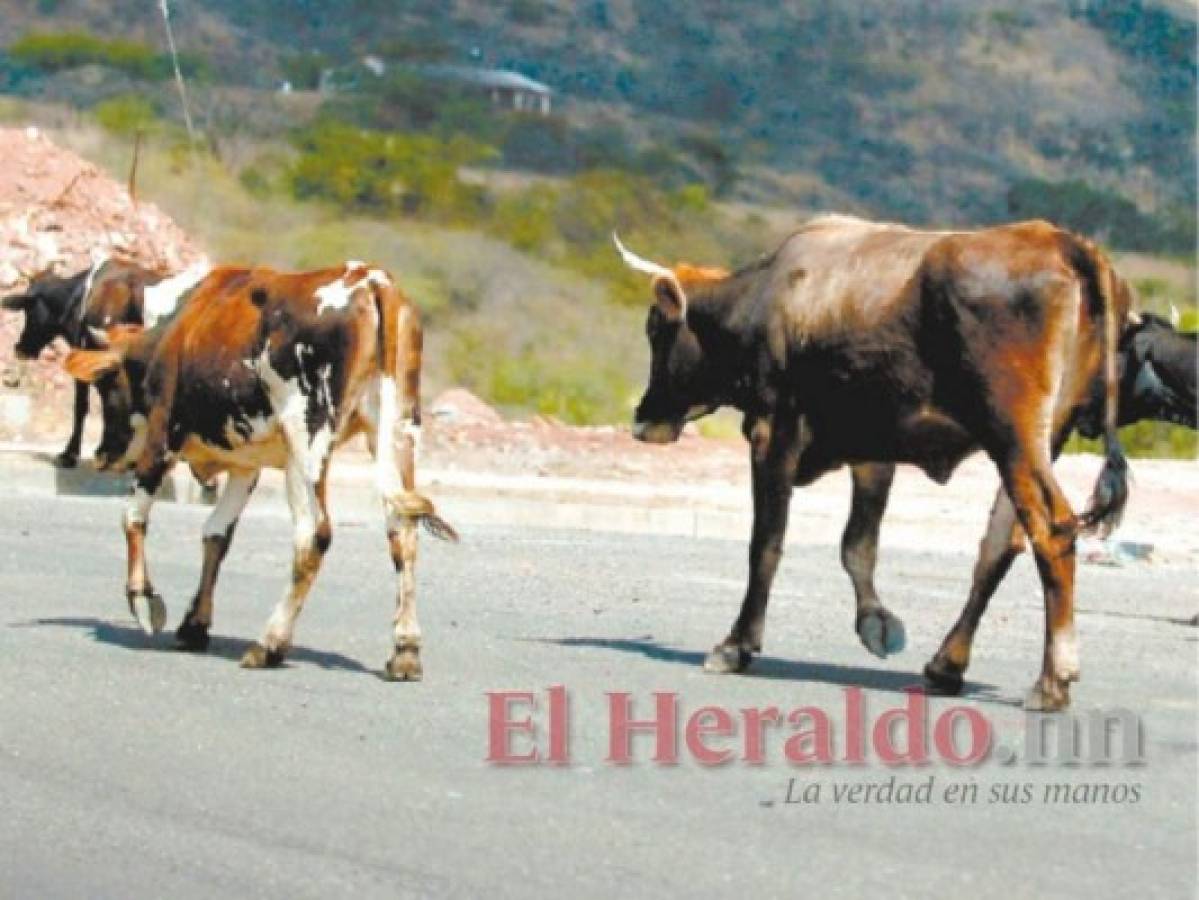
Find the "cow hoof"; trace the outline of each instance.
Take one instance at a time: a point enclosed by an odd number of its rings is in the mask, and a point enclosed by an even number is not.
[[[1024,704],[1024,710],[1032,712],[1056,712],[1068,708],[1070,702],[1068,682],[1057,680],[1043,676],[1034,685],[1026,697]]]
[[[198,653],[205,653],[208,648],[210,639],[209,634],[209,626],[204,623],[194,621],[186,618],[176,631],[175,636],[178,649],[189,652]]]
[[[394,681],[421,681],[424,676],[419,654],[419,648],[413,647],[411,648],[397,648],[385,666],[385,672],[388,679]]]
[[[751,651],[736,645],[719,644],[706,656],[703,667],[706,671],[717,673],[738,673],[744,671],[748,666],[752,658]]]
[[[879,658],[884,659],[889,655],[896,654],[902,651],[906,644],[906,633],[902,621],[884,608],[879,607],[865,612],[859,616],[856,625],[856,630],[862,643],[869,652]]]
[[[240,660],[241,667],[248,669],[259,669],[280,667],[284,659],[284,653],[277,650],[270,650],[260,644],[256,643],[249,647]]]
[[[67,453],[65,451],[54,457],[54,464],[57,468],[68,469],[75,468],[78,463],[78,455]]]
[[[937,657],[924,666],[923,674],[928,687],[935,693],[955,696],[961,693],[964,683],[964,670],[947,660]]]
[[[148,636],[152,636],[162,631],[165,625],[167,616],[166,606],[160,595],[151,591],[129,594],[128,601],[130,611],[141,628]]]

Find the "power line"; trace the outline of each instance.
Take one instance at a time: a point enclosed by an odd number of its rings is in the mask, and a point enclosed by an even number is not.
[[[173,64],[175,79],[181,99],[186,128],[188,133],[190,142],[195,145],[195,134],[190,112],[185,82],[181,70],[170,21],[170,14],[167,0],[158,0],[164,21],[167,38]]]

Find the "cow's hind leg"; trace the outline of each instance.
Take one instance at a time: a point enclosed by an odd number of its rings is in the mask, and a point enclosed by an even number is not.
[[[423,679],[423,670],[420,657],[421,633],[416,610],[415,571],[418,518],[388,513],[388,537],[391,554],[399,582],[394,627],[394,649],[385,666],[386,675],[393,680],[416,681]]]
[[[873,578],[876,566],[879,532],[895,470],[894,465],[872,464],[852,466],[853,492],[851,510],[842,538],[841,557],[843,565],[853,584],[856,597],[855,629],[863,645],[873,654],[881,658],[902,651],[907,641],[902,621],[883,606],[875,589]]]
[[[206,652],[209,642],[209,631],[213,616],[213,597],[220,566],[228,550],[240,516],[257,483],[258,472],[239,472],[230,474],[221,497],[203,526],[203,565],[200,583],[189,610],[176,631],[176,639],[180,649],[196,652]]]
[[[419,430],[415,422],[415,403],[407,399],[416,393],[405,390],[403,407],[400,411],[402,423],[397,442],[384,446],[380,424],[379,382],[368,390],[360,409],[360,423],[366,435],[368,446],[380,470],[377,477],[384,513],[389,547],[398,582],[393,634],[393,651],[383,669],[387,677],[399,681],[417,681],[423,678],[423,669],[420,655],[422,639],[416,608],[415,572],[418,525],[433,507],[415,491],[415,469]]]
[[[1069,683],[1080,678],[1079,658],[1073,611],[1076,518],[1052,471],[1047,454],[1042,457],[1017,451],[1016,458],[1003,468],[1004,483],[1033,550],[1045,597],[1045,640],[1042,673],[1025,701],[1029,710],[1050,711],[1062,709],[1069,705]]]
[[[61,468],[72,468],[77,465],[81,450],[83,428],[88,410],[89,391],[92,387],[86,382],[76,380],[74,388],[74,396],[72,430],[65,448],[55,459],[55,465]]]
[[[1015,510],[1005,489],[1000,486],[991,511],[986,532],[981,542],[968,599],[957,621],[924,671],[927,682],[939,692],[956,694],[962,689],[964,674],[969,664],[974,635],[991,598],[1017,556],[1024,549],[1024,532],[1017,520]]]
[[[266,668],[281,664],[292,642],[295,623],[320,567],[323,557],[331,542],[331,528],[325,502],[325,493],[328,465],[327,457],[321,462],[318,476],[314,479],[302,455],[295,452],[296,443],[292,442],[292,449],[286,471],[287,496],[292,515],[294,532],[294,551],[291,583],[269,618],[261,640],[247,650],[240,663],[244,668]]]

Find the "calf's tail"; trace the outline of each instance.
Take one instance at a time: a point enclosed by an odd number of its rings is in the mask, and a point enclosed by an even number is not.
[[[378,270],[372,270],[371,281],[378,316],[377,353],[379,401],[374,450],[377,486],[391,512],[399,517],[418,520],[429,534],[439,539],[457,542],[458,535],[454,528],[437,514],[431,500],[415,490],[415,455],[420,433],[420,377],[423,335],[417,310],[396,288],[390,277]],[[396,415],[402,416],[399,461],[394,457]]]
[[[1102,374],[1104,397],[1102,436],[1104,447],[1104,462],[1086,509],[1076,521],[1081,532],[1106,537],[1120,524],[1129,495],[1129,473],[1127,461],[1118,436],[1118,401],[1119,393],[1117,358],[1120,332],[1129,313],[1130,297],[1127,287],[1122,284],[1104,254],[1092,244],[1078,239],[1074,262],[1087,283],[1092,321],[1098,316],[1102,326]]]

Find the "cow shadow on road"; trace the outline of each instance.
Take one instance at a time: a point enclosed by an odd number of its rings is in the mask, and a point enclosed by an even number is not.
[[[922,688],[935,697],[936,692],[928,689],[919,673],[763,656],[756,656],[746,671],[736,677],[803,682],[817,682],[843,687],[859,687],[863,689],[901,693],[914,687]],[[653,660],[702,668],[706,653],[680,649],[663,644],[648,636],[629,638],[574,637],[542,639],[538,642],[561,646],[605,649],[641,655]],[[1020,707],[1021,700],[1003,695],[996,686],[978,682],[967,682],[959,696],[981,702]]]
[[[173,635],[167,632],[151,637],[138,628],[91,617],[61,617],[36,619],[16,627],[51,627],[70,628],[91,632],[92,638],[98,642],[128,650],[184,654],[176,647]],[[334,652],[317,651],[294,644],[281,668],[298,663],[309,664],[325,669],[374,674],[372,670],[353,659]],[[234,637],[213,635],[205,655],[239,661],[253,641]]]

